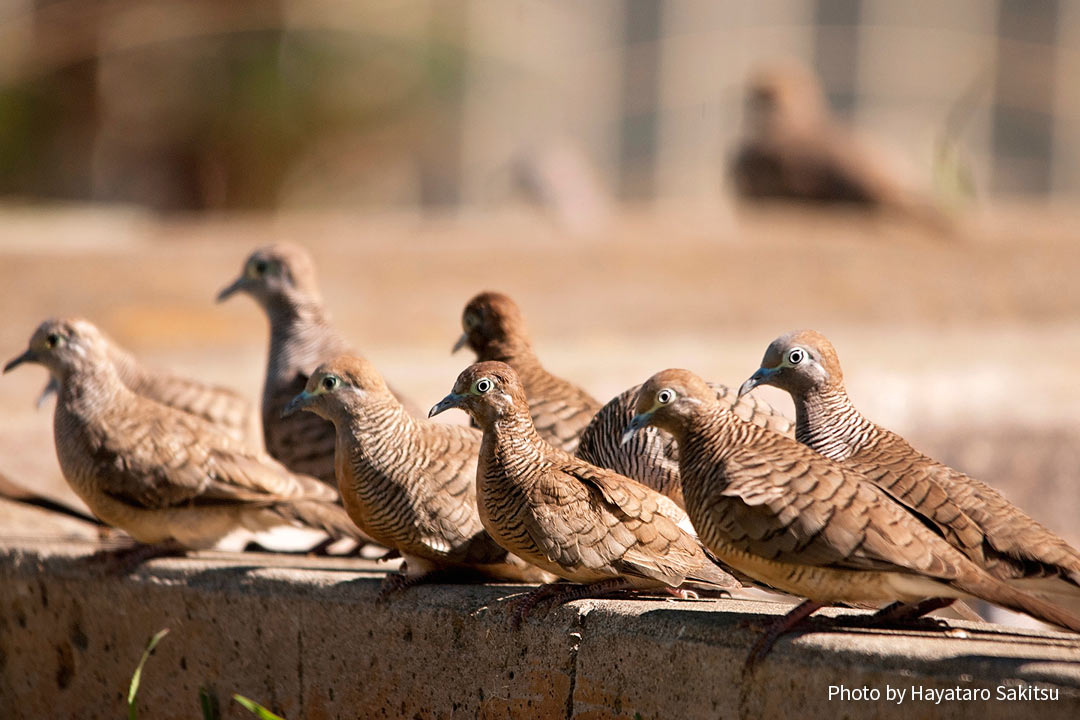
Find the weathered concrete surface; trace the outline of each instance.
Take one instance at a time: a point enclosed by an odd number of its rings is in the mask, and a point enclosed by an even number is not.
[[[154,719],[199,717],[198,692],[204,686],[220,700],[223,718],[251,717],[229,700],[234,691],[252,697],[288,718],[711,718],[978,717],[983,719],[1036,716],[1043,719],[1080,717],[1080,638],[1065,634],[1021,631],[954,621],[962,629],[891,632],[836,628],[828,618],[816,621],[814,631],[783,639],[769,658],[752,674],[742,675],[742,662],[768,616],[784,611],[784,604],[742,601],[582,601],[530,620],[520,632],[510,631],[504,598],[521,590],[508,586],[426,586],[412,589],[383,607],[374,602],[382,570],[366,561],[206,553],[193,558],[155,560],[128,576],[110,576],[86,561],[96,545],[0,539],[0,716],[6,718],[121,717],[127,685],[147,638],[164,626],[171,630],[145,668],[139,702],[140,716]],[[910,686],[978,688],[1033,685],[1058,691],[1056,702],[911,702]],[[857,688],[903,687],[909,694],[904,704],[829,700],[829,684]]]

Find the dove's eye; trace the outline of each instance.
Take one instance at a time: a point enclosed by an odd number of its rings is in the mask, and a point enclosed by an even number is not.
[[[806,358],[806,352],[801,348],[793,348],[788,354],[788,362],[792,365],[798,365]]]
[[[675,393],[673,390],[665,388],[660,391],[657,395],[657,402],[661,404],[667,404],[675,399]]]
[[[477,393],[482,394],[489,392],[493,388],[494,384],[489,378],[482,378],[476,382],[475,387]]]
[[[50,333],[46,338],[46,344],[48,348],[55,348],[59,344],[60,340],[59,334],[55,333]]]
[[[338,379],[334,376],[326,376],[322,381],[322,387],[326,390],[330,391],[336,388],[338,384]]]

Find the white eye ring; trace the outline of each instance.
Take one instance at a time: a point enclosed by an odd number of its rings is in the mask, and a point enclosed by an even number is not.
[[[490,379],[486,378],[482,378],[476,382],[475,387],[476,391],[481,394],[489,392],[493,388],[493,383]]]
[[[658,404],[667,404],[671,402],[675,399],[675,393],[672,389],[665,388],[658,392],[656,397]]]
[[[789,364],[793,365],[797,365],[805,359],[807,353],[801,348],[796,347],[789,351],[787,359]]]

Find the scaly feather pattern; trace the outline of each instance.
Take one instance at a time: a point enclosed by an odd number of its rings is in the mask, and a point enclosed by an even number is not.
[[[354,522],[377,542],[400,552],[406,561],[409,576],[415,577],[437,569],[468,567],[500,580],[546,580],[548,575],[510,555],[486,533],[478,515],[476,501],[476,471],[481,435],[475,429],[432,422],[410,416],[388,389],[380,374],[367,360],[344,355],[316,368],[305,389],[293,402],[289,411],[303,408],[333,423],[336,429],[336,473],[344,507]]]
[[[680,471],[687,511],[703,543],[722,561],[765,584],[821,603],[854,602],[918,602],[929,599],[973,596],[1075,631],[1080,631],[1080,618],[1063,609],[1001,582],[948,543],[930,522],[855,471],[822,456],[794,440],[738,419],[700,378],[684,370],[666,370],[649,379],[638,395],[636,426],[649,421],[673,434],[680,447]]]
[[[534,427],[521,383],[508,365],[500,362],[482,362],[469,367],[459,376],[452,395],[434,408],[463,407],[484,430],[477,479],[477,496],[480,518],[492,537],[503,547],[543,569],[576,583],[591,584],[618,579],[635,588],[676,588],[688,579],[727,588],[738,587],[737,581],[709,560],[697,540],[679,525],[687,520],[681,509],[668,498],[626,477],[591,465],[546,442]]]
[[[635,480],[673,499],[682,508],[684,504],[678,469],[678,448],[672,437],[656,428],[650,427],[637,432],[625,442],[621,441],[624,432],[635,413],[635,401],[641,386],[637,385],[625,391],[608,402],[594,417],[582,434],[577,456],[591,464],[610,469]],[[729,404],[737,417],[786,435],[793,435],[793,423],[781,413],[766,403],[751,396],[738,397],[734,391],[722,384],[710,383],[719,401]]]
[[[38,327],[22,360],[45,364],[61,388],[53,418],[57,457],[67,482],[97,516],[145,543],[175,541],[188,548],[210,548],[235,530],[257,531],[284,524],[300,524],[320,529],[339,537],[363,538],[336,502],[338,493],[314,478],[294,474],[275,461],[231,437],[206,420],[135,394],[123,383],[109,359],[105,342],[94,326],[82,320],[50,320]]]
[[[464,334],[458,344],[465,343],[475,352],[478,361],[500,361],[513,368],[523,386],[534,426],[542,438],[554,446],[571,453],[576,450],[582,432],[602,405],[581,388],[549,372],[542,366],[533,349],[520,310],[510,298],[500,293],[484,292],[470,300],[463,313]]]
[[[311,372],[320,364],[344,354],[356,355],[332,324],[323,304],[312,259],[305,250],[295,245],[279,244],[258,249],[249,256],[239,277],[218,296],[220,301],[237,292],[244,292],[252,296],[266,312],[270,327],[268,362],[262,396],[261,411],[265,447],[270,454],[294,471],[312,475],[330,484],[335,484],[334,467],[335,432],[331,423],[313,414],[299,413],[286,418],[281,416],[283,410],[293,397],[304,390]],[[405,401],[410,412],[416,410]]]
[[[1080,610],[1080,552],[991,487],[918,452],[903,437],[876,424],[861,414],[848,397],[837,353],[825,336],[813,331],[800,331],[782,336],[769,345],[758,374],[749,383],[768,383],[790,392],[796,405],[796,437],[802,444],[857,471],[914,510],[931,519],[951,543],[998,578]]]

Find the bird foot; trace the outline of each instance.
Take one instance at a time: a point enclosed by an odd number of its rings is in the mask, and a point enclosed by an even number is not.
[[[723,589],[707,587],[698,587],[691,591],[698,599],[730,599],[734,597],[731,591]]]
[[[806,600],[773,624],[765,634],[760,637],[753,647],[744,665],[744,673],[749,671],[769,653],[780,636],[793,630],[811,614],[823,605],[810,600]]]
[[[695,600],[700,599],[700,595],[695,591],[688,589],[667,587],[666,590],[670,595],[677,599],[688,600]]]
[[[524,594],[515,600],[508,606],[511,612],[511,625],[514,631],[518,630],[537,605],[553,596],[557,596],[566,585],[552,583],[544,584],[529,592]]]
[[[139,544],[129,547],[97,551],[86,560],[91,564],[102,566],[108,574],[121,575],[128,574],[140,565],[152,559],[163,557],[170,557],[183,556],[187,550],[174,542],[166,542],[155,544]]]
[[[415,575],[408,575],[404,573],[397,573],[389,574],[385,577],[380,586],[380,590],[376,599],[376,604],[383,604],[387,602],[390,597],[416,585],[426,582],[437,573],[431,572]]]
[[[576,600],[588,597],[605,597],[633,589],[628,582],[620,578],[610,579],[583,585],[579,584],[551,583],[540,586],[516,601],[513,606],[512,624],[513,630],[518,630],[529,615],[541,602],[547,605],[549,609]]]
[[[910,627],[915,626],[937,628],[949,628],[948,623],[942,619],[926,617],[926,614],[951,605],[955,599],[947,598],[932,598],[915,604],[896,602],[881,609],[864,619],[865,624],[870,627],[879,627],[893,625],[898,625],[902,627]]]

